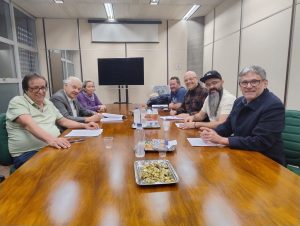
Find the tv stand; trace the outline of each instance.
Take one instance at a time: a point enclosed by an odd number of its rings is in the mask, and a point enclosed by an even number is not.
[[[128,85],[125,85],[125,95],[127,95],[124,97],[126,97],[125,101],[120,101],[122,100],[121,96],[122,97],[121,93],[121,89],[123,89],[124,87],[123,85],[118,85],[118,97],[119,101],[118,102],[114,102],[114,104],[127,104],[129,103],[128,98],[129,100],[128,93]]]

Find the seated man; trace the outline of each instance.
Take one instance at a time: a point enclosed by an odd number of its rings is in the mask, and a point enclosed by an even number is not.
[[[58,137],[60,134],[59,130],[55,124],[56,123],[67,128],[76,128],[95,129],[99,126],[93,122],[86,124],[77,122],[64,118],[50,101],[45,98],[47,87],[47,83],[44,77],[37,74],[31,74],[25,76],[22,81],[22,87],[24,92],[24,96],[16,96],[10,101],[6,115],[6,126],[8,134],[8,141],[9,151],[13,158],[15,168],[19,167],[34,155],[40,149],[48,145],[57,148],[69,148],[70,144],[67,139]]]
[[[79,122],[99,122],[101,118],[101,114],[95,112],[87,109],[84,109],[80,104],[76,98],[79,93],[81,89],[82,85],[81,80],[76,77],[69,77],[68,79],[64,81],[64,89],[57,91],[50,99],[56,107],[65,118]],[[63,130],[67,128],[59,128]]]
[[[260,152],[277,162],[285,166],[285,159],[283,149],[283,143],[281,135],[285,125],[285,110],[284,106],[278,97],[277,97],[267,89],[268,82],[266,78],[266,73],[264,69],[258,66],[250,66],[243,69],[239,74],[239,85],[242,92],[243,96],[238,98],[234,103],[232,110],[226,121],[214,130],[206,127],[201,127],[202,131],[201,136],[204,140],[229,146],[231,148],[241,149]]]
[[[188,91],[185,95],[184,100],[181,107],[176,110],[172,110],[170,111],[170,115],[178,115],[178,117],[185,118],[191,115],[193,115],[200,111],[203,105],[205,99],[207,95],[207,90],[201,86],[199,82],[198,81],[196,73],[192,71],[187,71],[184,77],[184,81]]]
[[[83,108],[93,111],[101,112],[106,111],[106,106],[101,103],[101,102],[95,93],[95,87],[94,82],[90,80],[87,80],[83,82],[82,89],[79,94],[78,93],[77,99]]]
[[[223,85],[224,81],[222,79],[221,75],[216,71],[209,71],[199,80],[204,83],[209,93],[200,112],[192,116],[187,117],[183,126],[181,127],[184,129],[206,127],[211,128],[215,128],[226,120],[228,116],[231,111],[233,104],[236,98],[230,93],[227,90],[223,89]],[[202,122],[208,116],[209,118],[209,122]]]
[[[181,107],[184,100],[184,97],[186,93],[186,89],[182,86],[181,86],[179,78],[175,76],[174,76],[170,78],[169,82],[170,90],[171,90],[170,99],[169,109],[176,110]]]

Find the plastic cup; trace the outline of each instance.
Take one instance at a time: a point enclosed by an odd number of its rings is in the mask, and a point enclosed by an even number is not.
[[[159,157],[162,158],[166,157],[166,155],[167,151],[159,151]]]
[[[165,131],[169,131],[170,125],[170,121],[164,120],[163,123],[163,130]]]
[[[113,137],[104,137],[104,145],[106,149],[111,149],[113,145]]]

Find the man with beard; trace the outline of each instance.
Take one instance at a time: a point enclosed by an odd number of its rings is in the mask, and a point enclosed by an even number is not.
[[[170,96],[171,98],[171,102],[169,105],[169,109],[175,110],[181,107],[182,104],[184,100],[184,97],[186,93],[186,89],[182,86],[181,85],[179,78],[175,76],[174,76],[170,78],[169,83],[170,88],[171,92]]]
[[[209,93],[200,112],[192,116],[187,117],[184,124],[181,128],[185,129],[205,127],[210,128],[215,128],[226,120],[232,108],[234,102],[236,98],[230,93],[227,90],[223,89],[223,85],[224,81],[223,81],[221,76],[218,72],[213,70],[206,73],[200,80],[201,82],[205,83],[206,88],[207,88]],[[210,122],[202,122],[208,116],[209,118]]]
[[[201,138],[206,141],[224,145],[234,149],[241,149],[249,151],[257,151],[272,159],[280,164],[285,165],[285,158],[283,149],[282,132],[285,126],[285,109],[283,104],[280,99],[267,89],[268,83],[265,70],[259,66],[252,65],[241,70],[238,77],[239,85],[243,95],[235,101],[231,112],[226,121],[215,129],[211,129],[206,127],[201,127]]]

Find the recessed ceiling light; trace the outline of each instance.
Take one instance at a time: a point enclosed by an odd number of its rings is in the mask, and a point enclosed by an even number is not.
[[[150,0],[150,3],[148,4],[153,5],[158,5],[159,1],[160,0]]]
[[[114,20],[114,15],[113,8],[111,3],[104,3],[105,8],[108,20]]]
[[[193,6],[182,19],[183,20],[187,20],[197,11],[200,6],[201,5],[193,5]]]
[[[63,4],[65,2],[62,0],[54,0],[55,3],[59,4]]]

